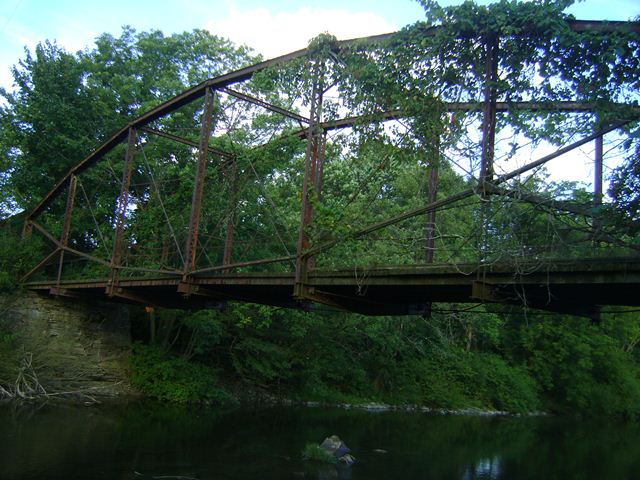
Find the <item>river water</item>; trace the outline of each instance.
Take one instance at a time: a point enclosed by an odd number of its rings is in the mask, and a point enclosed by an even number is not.
[[[31,405],[0,405],[0,479],[200,479],[460,479],[640,479],[640,424],[547,417],[499,417],[443,416],[403,412],[371,412],[330,408],[287,407],[240,409],[225,412],[212,408],[166,406],[147,402],[107,406]],[[332,433],[341,436],[359,462],[349,469],[318,465],[301,460],[301,452],[307,443],[321,441]]]

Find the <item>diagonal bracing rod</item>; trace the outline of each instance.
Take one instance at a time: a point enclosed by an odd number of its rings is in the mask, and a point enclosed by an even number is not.
[[[156,129],[148,127],[143,127],[141,130],[151,134],[155,135],[180,143],[197,148],[199,147],[199,143],[185,138]],[[236,158],[234,154],[221,150],[211,146],[207,146],[208,150],[211,153],[216,154],[225,158],[231,159]]]
[[[477,188],[470,188],[418,208],[405,212],[383,221],[370,225],[350,234],[348,238],[358,238],[414,217],[425,214],[433,210],[449,205],[478,194],[481,186]],[[622,120],[599,130],[592,134],[557,150],[541,158],[501,176],[495,178],[491,185],[496,185],[512,179],[522,174],[539,167],[552,160],[564,154],[590,142],[599,136],[609,133],[630,123],[638,120],[638,116],[630,119]],[[339,243],[341,239],[334,239],[310,248],[304,255],[316,255],[330,249]],[[491,193],[491,186],[486,190]]]
[[[225,87],[220,90],[241,100],[248,102],[295,120],[301,123],[310,124],[310,119],[284,108],[274,105],[262,100],[226,87]]]

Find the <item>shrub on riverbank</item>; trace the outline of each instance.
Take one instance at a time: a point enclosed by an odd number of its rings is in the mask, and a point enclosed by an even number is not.
[[[219,383],[216,373],[211,367],[198,363],[188,361],[180,357],[172,356],[158,347],[136,344],[131,358],[132,376],[131,380],[133,385],[140,389],[144,394],[161,400],[182,403],[200,402],[205,403],[224,404],[235,403],[234,399]]]
[[[421,402],[428,406],[455,409],[473,407],[513,412],[527,412],[537,410],[540,405],[535,382],[524,369],[507,364],[504,360],[495,354],[489,353],[453,351],[444,356],[431,356],[416,363],[416,373],[421,393]]]
[[[554,411],[595,415],[607,415],[631,418],[640,416],[640,369],[633,355],[633,348],[639,339],[638,320],[632,311],[626,318],[604,317],[601,325],[595,325],[587,318],[564,316],[534,320],[528,325],[521,327],[520,335],[521,343],[518,347],[527,362],[529,371],[540,387],[548,409]],[[617,332],[622,322],[625,328]]]
[[[170,401],[221,401],[216,397],[222,390],[218,378],[242,392],[259,392],[267,397],[349,404],[376,402],[419,405],[433,408],[458,409],[473,408],[523,413],[538,410],[627,417],[637,416],[640,409],[640,385],[638,363],[633,353],[640,338],[640,322],[633,317],[621,319],[605,316],[602,325],[591,325],[590,320],[564,316],[552,317],[530,313],[527,323],[505,312],[450,316],[440,315],[427,320],[420,317],[368,317],[338,313],[314,313],[230,304],[225,312],[208,311],[197,314],[182,312],[170,317],[159,311],[156,328],[171,326],[173,356],[164,353],[169,347],[135,347],[134,382],[147,395]],[[198,347],[190,362],[185,359],[183,344],[191,345],[193,337],[198,339]],[[202,331],[216,333],[201,336]]]

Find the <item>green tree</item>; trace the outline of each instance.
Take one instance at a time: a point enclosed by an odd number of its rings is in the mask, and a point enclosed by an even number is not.
[[[532,319],[531,324],[521,326],[521,345],[525,354],[527,367],[540,386],[551,408],[567,412],[616,415],[635,417],[640,413],[640,382],[638,366],[629,353],[624,351],[610,335],[600,327],[593,325],[589,319],[570,317],[559,315],[555,318]]]
[[[96,38],[96,48],[73,54],[48,41],[41,43],[12,69],[16,89],[12,93],[3,89],[0,93],[7,103],[0,109],[0,151],[2,155],[1,195],[3,215],[32,207],[55,183],[63,174],[128,121],[198,82],[256,61],[247,47],[237,47],[229,41],[201,30],[165,36],[159,31],[139,32],[125,26],[120,37],[104,34]]]
[[[33,55],[27,50],[25,59],[12,69],[15,84],[17,88],[15,92],[0,91],[7,103],[0,109],[0,147],[3,159],[2,188],[2,212],[5,216],[15,211],[27,208],[44,195],[71,166],[85,156],[100,135],[95,134],[100,131],[101,118],[98,105],[84,83],[85,72],[77,57],[66,52],[54,43],[47,42],[38,44]]]

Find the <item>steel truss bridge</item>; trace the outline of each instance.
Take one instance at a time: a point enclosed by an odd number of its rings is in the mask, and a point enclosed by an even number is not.
[[[407,124],[410,114],[399,109],[379,109],[363,115],[340,115],[342,107],[330,109],[336,86],[329,83],[328,60],[317,60],[311,51],[301,50],[204,81],[136,118],[74,166],[27,216],[25,235],[40,235],[53,249],[22,278],[29,289],[59,296],[127,302],[178,308],[212,308],[233,300],[288,307],[312,308],[315,303],[370,315],[423,314],[436,302],[468,303],[497,302],[591,316],[603,305],[640,305],[640,257],[638,247],[605,231],[598,216],[602,206],[603,137],[639,119],[637,113],[594,128],[594,132],[510,171],[496,174],[497,116],[511,112],[589,114],[596,105],[574,101],[545,103],[501,101],[496,85],[499,67],[494,39],[486,42],[486,81],[478,100],[461,102],[445,101],[442,115],[474,115],[478,120],[479,143],[478,176],[472,172],[455,193],[443,195],[441,185],[444,157],[437,137],[426,150],[423,196],[404,210],[377,211],[390,184],[387,178],[369,203],[372,218],[318,226],[326,197],[339,198],[337,186],[326,186],[332,159],[346,154],[328,146],[355,136],[363,139],[370,126]],[[486,237],[499,236],[492,211],[522,205],[567,219],[584,246],[570,254],[560,248],[532,249],[494,255],[487,246]],[[592,147],[595,176],[593,202],[580,204],[513,187],[522,178],[549,162],[586,145]],[[307,90],[286,106],[251,86],[256,76],[292,66],[313,72],[312,81],[302,84]],[[279,119],[276,128],[249,141],[241,153],[227,140],[242,129],[248,133],[257,118]],[[623,28],[640,33],[638,23],[573,21],[569,26],[577,32]],[[394,34],[337,42],[333,47],[334,69],[339,68],[341,51],[357,44],[383,42]],[[285,166],[260,169],[259,151],[277,148]],[[443,232],[456,210],[468,224],[464,232]],[[382,159],[359,184],[372,183],[392,163]],[[359,200],[356,190],[342,192],[344,208]],[[190,204],[173,204],[181,188],[187,188]],[[274,193],[273,184],[294,189],[288,196]],[[179,164],[184,167],[179,176],[165,173]],[[382,256],[393,244],[400,252]],[[290,142],[298,142],[298,150],[286,150]],[[425,29],[424,36],[434,35],[436,27]],[[294,204],[297,218],[281,211],[290,212]],[[273,196],[289,205],[283,208]],[[565,231],[553,235],[568,238]]]

